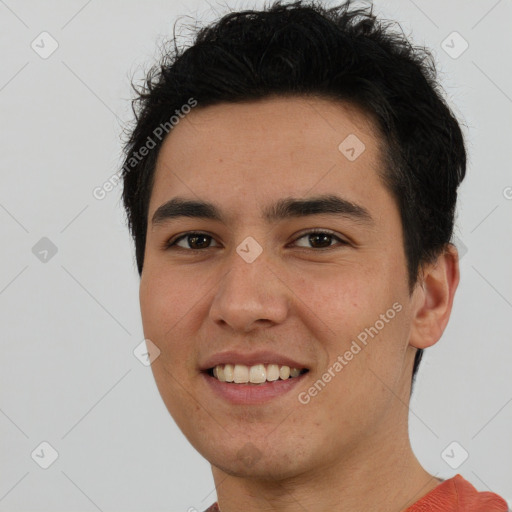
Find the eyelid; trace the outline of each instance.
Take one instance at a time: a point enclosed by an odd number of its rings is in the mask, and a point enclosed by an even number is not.
[[[176,247],[188,252],[198,252],[213,248],[214,247],[208,247],[205,249],[187,249],[175,245],[181,240],[193,235],[204,236],[210,237],[211,239],[216,241],[215,236],[205,231],[189,231],[179,234],[164,242],[163,249],[166,250]],[[316,234],[326,234],[331,236],[336,239],[341,246],[350,245],[352,244],[344,237],[329,229],[323,228],[309,228],[294,235],[291,243],[296,242],[307,235]],[[324,248],[309,248],[297,246],[301,249],[305,249],[317,252],[329,250],[338,247],[335,245]]]
[[[205,231],[189,231],[176,235],[169,239],[165,240],[162,248],[165,250],[171,249],[171,248],[176,246],[176,243],[188,237],[193,235],[202,236],[202,235],[207,236],[216,241],[215,236]],[[181,247],[177,248],[185,251],[194,252],[199,251],[203,251],[206,249],[185,249]],[[211,247],[206,248],[210,249]]]
[[[331,236],[336,239],[343,245],[348,245],[349,241],[345,238],[336,232],[329,229],[323,228],[309,228],[295,235],[293,241],[295,242],[305,236],[312,234],[326,234]],[[334,245],[329,247],[325,249],[336,247]],[[317,249],[315,250],[319,251],[322,249]]]

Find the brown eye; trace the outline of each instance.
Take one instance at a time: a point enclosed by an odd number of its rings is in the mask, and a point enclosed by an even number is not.
[[[214,240],[213,237],[207,234],[203,233],[190,232],[183,235],[168,243],[167,248],[175,246],[179,247],[183,249],[198,250],[209,248],[212,240]],[[184,243],[187,245],[180,245],[180,243]]]
[[[296,240],[306,239],[306,243],[311,245],[298,245],[301,247],[310,247],[316,249],[323,249],[328,248],[333,246],[331,242],[336,241],[346,246],[346,242],[337,236],[327,231],[319,231],[312,231],[305,233]]]

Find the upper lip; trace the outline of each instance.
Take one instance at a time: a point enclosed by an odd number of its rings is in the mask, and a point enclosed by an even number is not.
[[[304,369],[304,368],[308,369],[307,365],[296,361],[287,356],[270,351],[262,351],[250,353],[245,353],[234,351],[227,351],[223,352],[217,353],[207,359],[200,365],[200,369],[204,371],[208,370],[218,365],[229,364],[240,364],[248,366],[259,364],[274,364],[288,366],[291,368]]]

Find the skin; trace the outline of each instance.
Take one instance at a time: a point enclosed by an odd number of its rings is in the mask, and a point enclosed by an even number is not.
[[[196,108],[173,129],[160,150],[149,208],[149,221],[159,206],[175,196],[216,202],[226,215],[226,222],[182,217],[154,226],[149,222],[140,290],[140,304],[145,335],[162,351],[151,367],[165,405],[191,444],[211,463],[221,512],[249,511],[335,510],[357,512],[372,510],[400,512],[441,483],[422,468],[411,448],[408,433],[408,407],[415,350],[436,344],[447,324],[459,279],[458,254],[450,244],[433,265],[425,266],[413,294],[409,294],[401,223],[396,202],[377,174],[382,167],[377,134],[371,120],[355,107],[319,98],[276,97],[261,101]],[[263,405],[233,405],[211,393],[198,368],[209,355],[229,349],[248,351],[271,349],[306,363],[310,370],[298,389]],[[260,215],[260,208],[284,197],[302,198],[333,192],[368,209],[374,221],[369,225],[347,218],[319,215],[287,219],[268,225]],[[403,308],[306,406],[296,399],[299,392],[308,390],[366,328],[373,325],[396,302]],[[330,230],[350,244],[340,245],[334,237],[329,250],[321,249],[302,232],[315,227]],[[354,161],[349,161],[337,147],[351,133],[365,143],[365,151]],[[247,263],[235,249],[249,235],[264,249],[255,261]],[[185,238],[179,244],[181,248],[164,249],[165,242],[188,231],[202,231],[213,237],[195,245]]]

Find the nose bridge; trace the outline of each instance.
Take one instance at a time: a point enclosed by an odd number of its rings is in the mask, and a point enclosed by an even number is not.
[[[277,323],[282,322],[286,316],[288,308],[288,298],[287,289],[277,277],[278,273],[275,263],[266,251],[253,239],[245,239],[227,258],[226,266],[224,270],[210,310],[210,315],[215,322],[224,322],[234,328],[244,331],[250,330],[255,322],[262,321]]]

